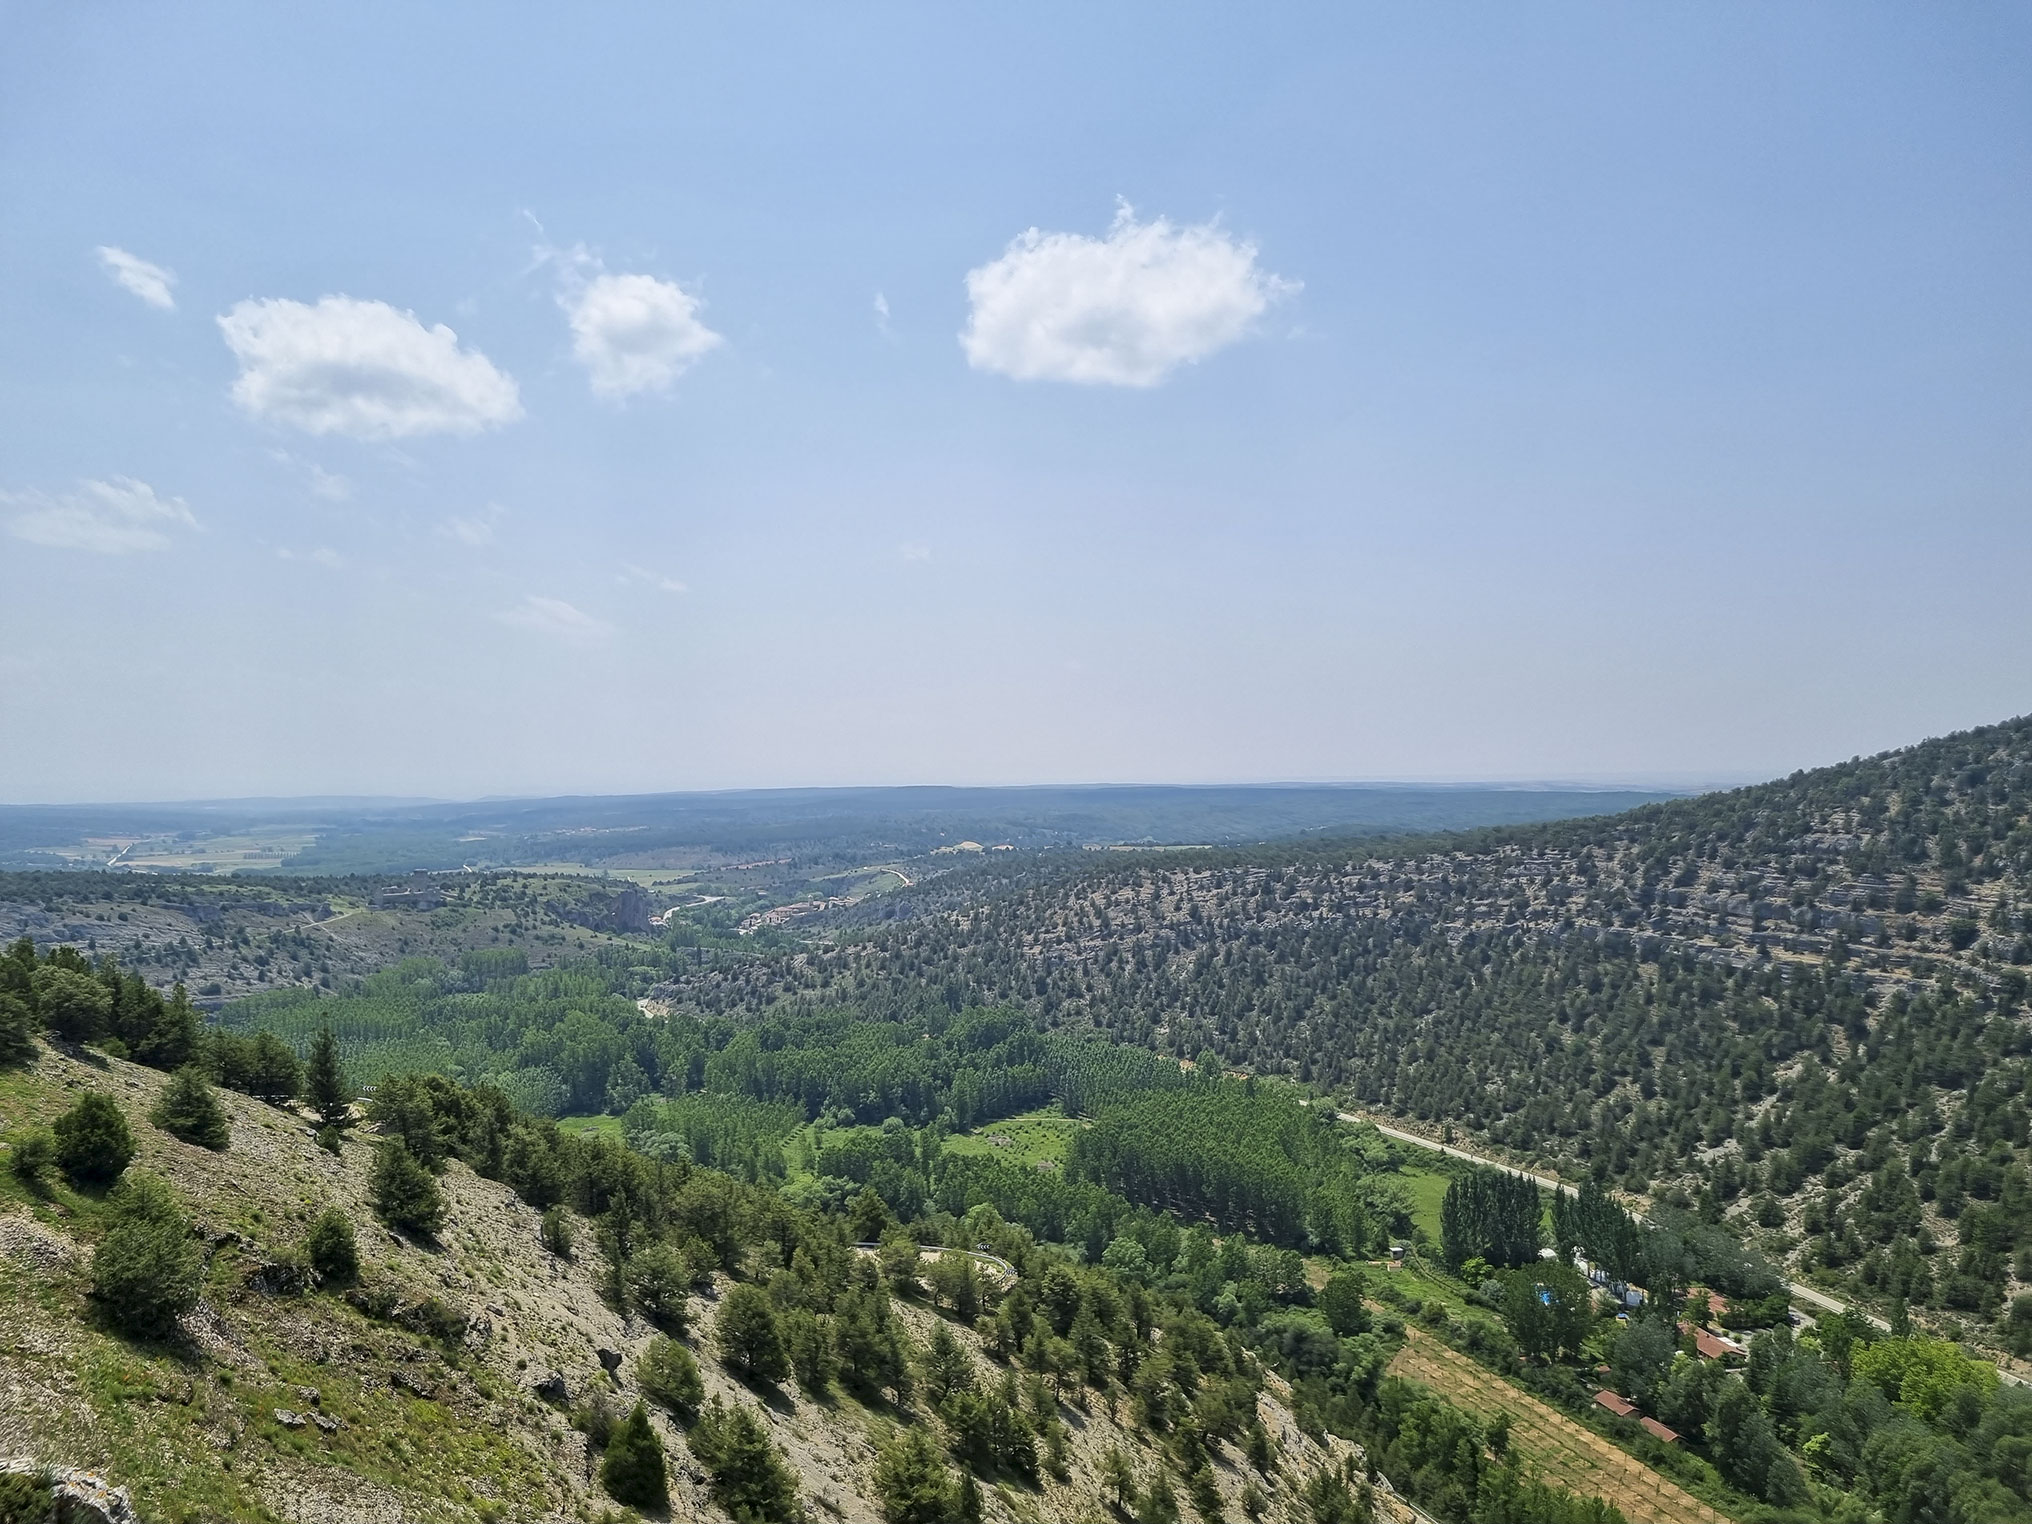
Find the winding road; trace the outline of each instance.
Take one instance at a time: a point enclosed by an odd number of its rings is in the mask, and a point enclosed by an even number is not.
[[[1387,1137],[1473,1163],[1503,1170],[1526,1178],[1544,1188],[1570,1196],[1578,1196],[1576,1188],[1558,1180],[1521,1169],[1498,1160],[1434,1140],[1387,1124],[1374,1117],[1355,1112],[1334,1112],[1338,1121],[1367,1122]],[[1789,1281],[1785,1283],[1791,1297],[1827,1312],[1849,1316],[1852,1312],[1851,1305],[1811,1286]],[[1862,1309],[1853,1309],[1880,1331],[1889,1331],[1889,1322]],[[2005,1378],[2015,1382],[2022,1379],[2005,1371]]]

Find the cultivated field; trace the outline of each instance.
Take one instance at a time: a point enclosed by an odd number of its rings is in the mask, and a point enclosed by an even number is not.
[[[1485,1420],[1506,1412],[1512,1420],[1511,1444],[1538,1477],[1584,1495],[1597,1495],[1618,1507],[1632,1524],[1721,1524],[1729,1517],[1702,1502],[1601,1437],[1477,1365],[1473,1360],[1416,1329],[1407,1329],[1408,1341],[1389,1366],[1389,1373],[1415,1381]]]

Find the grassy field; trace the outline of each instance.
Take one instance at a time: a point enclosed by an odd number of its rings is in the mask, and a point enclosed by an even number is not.
[[[1728,1518],[1598,1435],[1508,1383],[1437,1339],[1414,1328],[1389,1367],[1389,1373],[1415,1381],[1485,1420],[1507,1413],[1512,1422],[1511,1445],[1535,1475],[1581,1494],[1598,1496],[1618,1507],[1632,1524],[1723,1524]]]
[[[557,1120],[557,1124],[560,1130],[587,1136],[604,1136],[616,1142],[623,1141],[621,1118],[612,1115],[566,1116]]]
[[[1440,1241],[1440,1216],[1441,1204],[1453,1176],[1437,1171],[1408,1165],[1399,1168],[1398,1177],[1409,1189],[1413,1199],[1412,1217],[1415,1225],[1433,1244]]]
[[[1063,1115],[1055,1106],[984,1125],[973,1132],[948,1137],[943,1147],[949,1152],[993,1157],[1017,1165],[1063,1167],[1071,1137],[1081,1124]]]

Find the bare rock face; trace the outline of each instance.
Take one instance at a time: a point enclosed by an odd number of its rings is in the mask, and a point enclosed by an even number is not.
[[[51,1484],[57,1524],[139,1524],[127,1489],[113,1486],[107,1479],[95,1473],[73,1468],[44,1467],[29,1458],[8,1458],[0,1461],[0,1471],[17,1475],[46,1476]]]

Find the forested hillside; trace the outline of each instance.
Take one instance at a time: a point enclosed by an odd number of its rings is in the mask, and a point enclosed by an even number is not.
[[[2032,721],[2020,720],[1730,793],[1643,807],[1623,816],[1424,842],[1381,855],[1331,846],[1108,863],[971,907],[781,958],[686,973],[663,991],[678,1007],[712,1013],[830,1007],[878,1012],[1015,1001],[1051,1027],[1093,1027],[1127,1042],[1317,1084],[1357,1106],[1483,1138],[1521,1157],[1728,1218],[1804,1272],[1824,1271],[1887,1303],[1897,1297],[1986,1323],[2032,1282],[2032,1184],[2027,1175],[2025,990],[2032,957]]]

